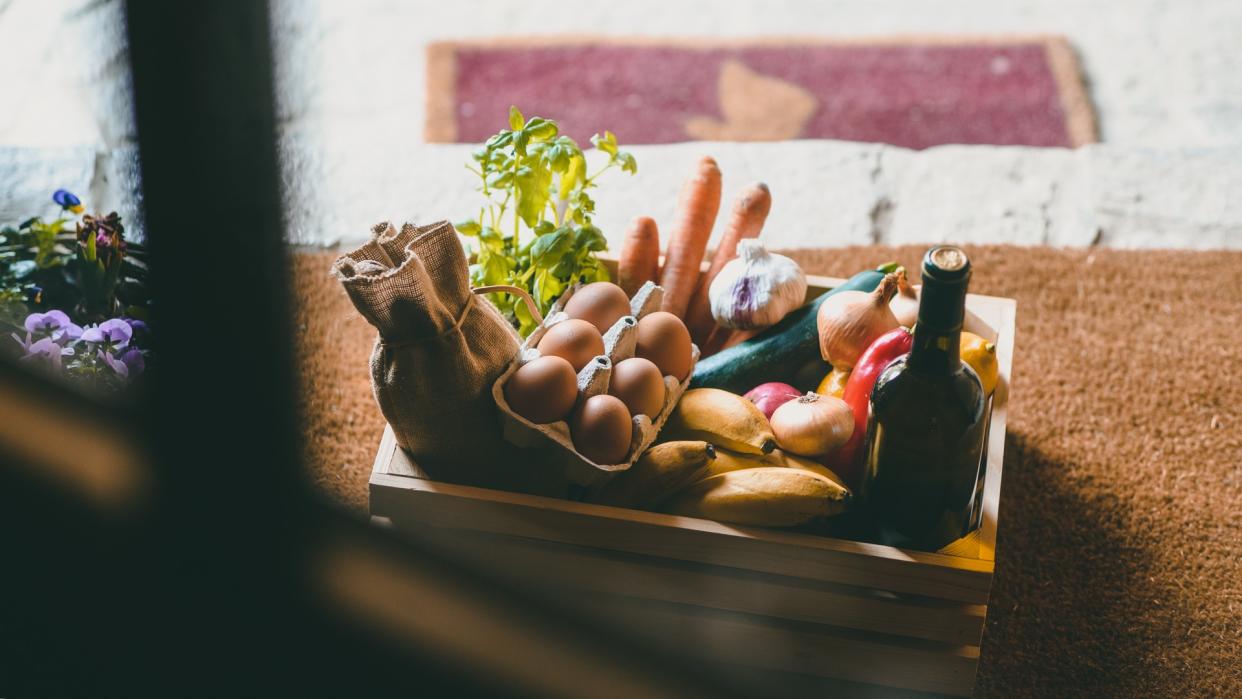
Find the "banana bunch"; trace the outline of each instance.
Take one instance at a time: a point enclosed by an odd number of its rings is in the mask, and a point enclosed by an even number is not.
[[[796,526],[844,512],[852,495],[837,475],[819,463],[779,450],[766,418],[752,402],[738,395],[717,389],[694,389],[684,393],[661,434],[662,442],[648,449],[630,469],[620,474],[594,495],[593,500],[601,504],[653,510],[744,525],[767,526]]]

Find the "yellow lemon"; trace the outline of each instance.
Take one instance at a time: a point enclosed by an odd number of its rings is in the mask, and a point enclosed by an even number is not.
[[[841,370],[834,368],[823,379],[815,391],[821,395],[842,398],[849,375],[849,370]]]
[[[995,389],[999,379],[996,351],[995,345],[979,336],[968,332],[962,332],[960,348],[961,359],[974,369],[980,380],[986,396],[990,396]]]

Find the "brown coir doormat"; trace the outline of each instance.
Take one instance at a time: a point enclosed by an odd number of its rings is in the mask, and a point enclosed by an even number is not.
[[[516,105],[527,115],[555,116],[564,131],[584,145],[593,133],[612,128],[623,143],[640,144],[701,140],[752,141],[823,138],[884,143],[918,149],[945,144],[1077,146],[1096,141],[1095,116],[1071,44],[1059,36],[909,35],[847,38],[763,37],[708,39],[585,37],[499,38],[438,42],[427,47],[426,139],[430,142],[481,142],[506,125],[509,105]]]
[[[997,567],[975,693],[982,696],[1242,696],[1242,293],[1242,253],[1087,251],[994,246],[970,248],[976,270],[971,290],[1018,299],[1018,325],[1002,496]],[[326,272],[335,253],[298,254],[294,276],[308,464],[314,481],[349,508],[365,514],[367,478],[384,424],[371,396],[366,365],[374,334]],[[923,247],[814,250],[794,254],[809,272],[841,277],[891,259],[915,267]]]

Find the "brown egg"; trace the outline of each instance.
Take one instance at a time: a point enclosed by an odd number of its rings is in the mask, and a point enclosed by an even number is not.
[[[582,403],[572,417],[570,425],[573,444],[580,453],[597,464],[609,465],[623,462],[628,454],[632,431],[630,413],[620,399],[605,393],[591,397]]]
[[[604,353],[604,346],[601,334],[591,323],[580,319],[568,319],[555,324],[548,329],[537,345],[537,349],[541,355],[559,356],[569,361],[575,372],[579,371],[594,357]]]
[[[638,322],[637,356],[648,359],[654,363],[664,375],[671,375],[682,381],[689,375],[692,362],[691,338],[685,324],[676,316],[668,312],[661,311],[648,314]]]
[[[607,332],[618,319],[631,313],[629,300],[621,286],[608,282],[594,282],[576,290],[564,307],[565,313],[572,318],[585,320],[593,324],[601,334]]]
[[[578,394],[577,376],[569,362],[560,356],[543,356],[526,363],[510,376],[504,387],[505,400],[513,411],[535,424],[545,424],[565,419],[572,410]]]
[[[613,366],[608,393],[617,397],[624,403],[632,415],[646,415],[653,420],[657,417],[664,405],[666,390],[663,375],[654,363],[644,358],[635,357],[621,361]]]

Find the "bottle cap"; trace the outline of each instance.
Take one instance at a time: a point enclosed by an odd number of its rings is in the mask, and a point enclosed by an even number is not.
[[[929,249],[923,258],[922,271],[923,288],[921,294],[918,315],[918,324],[941,331],[951,331],[961,328],[964,316],[964,303],[967,287],[971,274],[970,262],[965,252],[959,247],[948,245],[941,245]]]
[[[922,274],[925,281],[929,278],[939,282],[955,283],[964,283],[969,280],[971,268],[969,260],[965,252],[961,248],[950,245],[941,245],[930,248],[925,255],[922,267]]]

